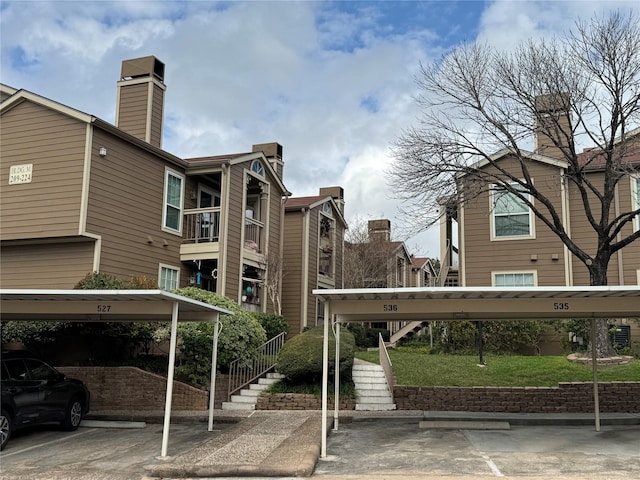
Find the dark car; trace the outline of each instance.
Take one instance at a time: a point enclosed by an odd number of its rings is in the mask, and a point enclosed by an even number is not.
[[[12,433],[21,428],[33,425],[54,422],[59,422],[63,429],[71,431],[76,430],[85,414],[89,411],[90,393],[84,384],[79,380],[69,378],[35,356],[26,351],[8,351],[1,353],[0,377],[1,385],[0,450],[4,448]]]

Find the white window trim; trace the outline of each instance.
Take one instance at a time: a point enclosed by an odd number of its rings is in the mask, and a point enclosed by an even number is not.
[[[495,223],[494,200],[494,188],[498,185],[494,184],[489,193],[490,224],[490,240],[494,241],[528,240],[536,238],[535,225],[535,216],[530,206],[529,208],[529,235],[521,235],[499,236],[495,236]],[[533,204],[533,200],[531,197],[530,200]]]
[[[637,272],[637,285],[640,285],[640,269],[638,269]]]
[[[184,209],[185,176],[176,171],[169,168],[165,168],[164,184],[163,188],[162,219],[162,223],[161,230],[177,235],[182,235],[182,220]],[[171,228],[166,225],[167,218],[167,200],[168,180],[170,175],[180,179],[181,181],[180,198],[179,213],[178,230]]]
[[[636,174],[630,176],[631,188],[631,197],[632,199],[631,210],[635,210],[640,203],[640,193],[638,185],[640,181],[640,175]],[[633,222],[633,232],[640,230],[640,213],[634,217]]]
[[[178,267],[171,265],[159,263],[158,274],[158,285],[160,289],[165,289],[161,286],[162,274],[162,270],[164,269],[173,271],[177,272],[176,279],[176,285],[175,289],[180,287],[180,267]]]
[[[496,276],[501,275],[510,274],[508,275],[516,274],[520,274],[524,275],[533,274],[533,280],[534,286],[538,286],[537,270],[518,270],[516,271],[491,271],[491,281],[492,287],[496,287]]]

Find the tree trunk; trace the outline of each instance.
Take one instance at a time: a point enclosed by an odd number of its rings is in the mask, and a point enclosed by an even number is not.
[[[591,329],[590,340],[587,349],[587,356],[592,358],[593,354],[593,346],[595,344],[596,358],[606,358],[618,356],[611,342],[609,328],[609,319],[596,319],[595,332],[595,338],[593,338],[593,329]],[[606,286],[608,283],[607,276],[608,258],[602,259],[596,257],[591,265],[589,265],[590,279],[591,286]]]

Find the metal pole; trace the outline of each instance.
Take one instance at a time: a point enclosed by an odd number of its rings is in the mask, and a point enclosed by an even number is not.
[[[597,368],[596,328],[596,320],[594,317],[591,321],[591,347],[592,359],[593,381],[594,410],[595,422],[595,428],[596,432],[600,432],[600,422],[599,399]]]
[[[325,300],[324,309],[323,351],[323,362],[322,385],[322,409],[321,428],[322,432],[321,443],[321,458],[326,458],[327,426],[328,379],[328,355],[329,351],[328,347],[329,337],[330,310],[329,305],[329,300]]]
[[[213,431],[213,416],[215,405],[215,391],[217,372],[217,351],[220,328],[219,315],[217,313],[215,317],[212,353],[212,358],[211,381],[210,388],[209,411],[208,431]]]
[[[335,325],[335,373],[334,396],[334,422],[333,431],[338,431],[339,400],[339,394],[340,372],[339,365],[340,367],[340,322],[336,320]]]
[[[479,364],[482,365],[486,365],[486,362],[484,361],[483,354],[483,349],[484,345],[483,340],[483,324],[482,320],[477,322],[477,326],[479,341]]]
[[[177,329],[178,313],[179,305],[177,301],[173,303],[171,328],[169,362],[168,369],[165,408],[163,432],[162,442],[161,457],[167,457],[168,442],[170,425],[170,419],[172,404],[173,382],[175,366],[175,361],[177,338]]]

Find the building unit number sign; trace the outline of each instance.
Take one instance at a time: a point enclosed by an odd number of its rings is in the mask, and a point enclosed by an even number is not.
[[[10,166],[9,179],[9,185],[31,183],[32,179],[33,164],[24,164],[20,165],[14,165]]]

